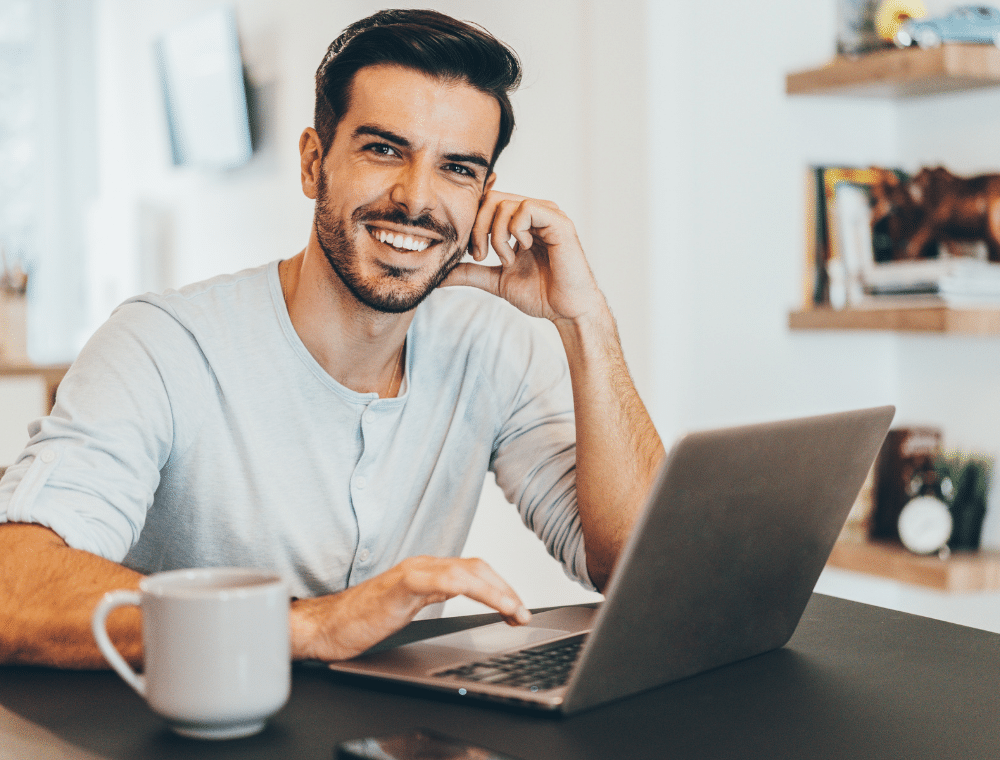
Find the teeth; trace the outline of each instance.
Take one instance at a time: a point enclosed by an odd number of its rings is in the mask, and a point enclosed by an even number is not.
[[[409,250],[419,252],[424,250],[429,246],[430,242],[426,240],[415,239],[411,236],[403,235],[402,233],[394,234],[385,230],[379,230],[375,236],[380,242],[385,243],[399,249]]]

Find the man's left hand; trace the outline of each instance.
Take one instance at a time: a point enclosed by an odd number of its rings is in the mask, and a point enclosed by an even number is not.
[[[555,203],[492,191],[485,196],[470,236],[469,250],[475,262],[483,262],[491,246],[500,258],[501,266],[483,266],[477,263],[459,263],[442,284],[474,286],[503,298],[528,315],[556,321],[563,319],[577,320],[605,303],[587,262],[573,223]]]

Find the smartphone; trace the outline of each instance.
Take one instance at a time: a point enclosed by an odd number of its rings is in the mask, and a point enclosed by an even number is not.
[[[337,745],[335,756],[335,760],[519,760],[511,756],[472,745],[460,740],[425,729],[418,729],[409,733],[377,738],[364,738],[346,741]]]

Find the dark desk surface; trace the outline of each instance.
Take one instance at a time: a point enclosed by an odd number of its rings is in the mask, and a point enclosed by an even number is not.
[[[780,758],[851,758],[960,759],[1000,758],[1000,635],[815,594],[790,644],[779,650],[566,719],[519,714],[478,706],[382,692],[343,684],[321,667],[296,666],[290,702],[259,736],[227,742],[199,742],[174,736],[115,673],[107,672],[67,672],[37,668],[0,668],[0,758],[42,758],[158,760],[169,758],[331,759],[336,742],[349,738],[393,733],[424,726],[529,760],[569,759]],[[405,632],[410,638],[462,626],[463,618],[415,623]]]

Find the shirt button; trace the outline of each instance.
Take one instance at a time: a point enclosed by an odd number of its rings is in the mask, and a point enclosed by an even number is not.
[[[364,476],[359,476],[354,479],[355,488],[359,489],[363,489],[367,486],[367,482]]]
[[[358,561],[363,562],[367,561],[370,556],[370,552],[366,549],[362,549],[358,554]]]
[[[363,421],[371,425],[375,420],[375,414],[371,411],[367,411],[363,416]]]
[[[45,463],[51,463],[55,460],[56,456],[55,452],[47,449],[43,451],[40,455],[40,459]]]

